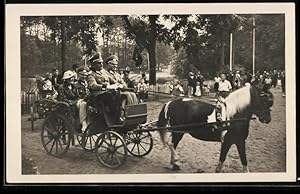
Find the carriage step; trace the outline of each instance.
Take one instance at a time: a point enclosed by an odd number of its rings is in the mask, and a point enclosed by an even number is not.
[[[120,128],[124,127],[125,124],[116,124],[114,125],[110,125],[107,127],[112,128]]]

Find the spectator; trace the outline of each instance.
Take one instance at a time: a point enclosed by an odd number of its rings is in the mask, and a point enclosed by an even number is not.
[[[63,82],[62,77],[63,76],[59,74],[59,70],[56,68],[55,68],[51,71],[53,71],[53,73],[51,81],[53,86],[54,86],[55,90],[58,90],[60,84],[61,85]]]
[[[271,88],[272,84],[271,74],[270,76],[269,73],[266,73],[266,78],[264,80],[264,90],[267,91]]]
[[[247,83],[251,83],[253,76],[247,71],[245,74],[244,85]]]
[[[281,81],[282,95],[284,98],[285,96],[285,86],[286,88],[285,83],[285,73],[283,70],[280,77]]]
[[[43,98],[50,98],[55,99],[57,97],[57,93],[53,86],[51,81],[52,79],[52,74],[48,72],[49,73],[46,73],[45,79],[43,81],[42,88],[42,92],[41,94]]]
[[[148,93],[149,89],[148,84],[146,84],[144,79],[141,79],[139,83],[138,82],[137,91],[139,96],[140,102],[144,102],[147,98],[148,100]]]
[[[191,97],[192,97],[192,96],[194,93],[196,86],[196,78],[194,73],[193,72],[189,72],[187,80],[188,82],[188,96]]]
[[[216,76],[214,78],[215,83],[214,84],[214,90],[216,94],[216,97],[218,93],[219,83],[221,80],[220,76],[218,75],[220,74],[216,74]]]
[[[196,76],[196,81],[194,89],[194,93],[195,95],[197,84],[198,81],[200,85],[201,94],[203,94],[203,88],[204,78],[200,71],[199,70]]]
[[[179,96],[184,96],[184,90],[182,85],[179,80],[178,82],[177,80],[176,86],[175,84],[175,89],[179,92]]]
[[[220,80],[218,90],[219,96],[220,96],[224,98],[228,96],[232,89],[232,87],[229,81],[227,79],[226,81],[226,76],[227,75],[223,74],[221,76],[221,82]]]
[[[234,75],[230,69],[227,75],[227,80],[232,84],[230,85],[234,86]]]
[[[143,71],[141,79],[144,79],[144,81],[147,85],[148,83],[148,81],[146,77],[146,75]]]
[[[196,95],[194,96],[200,97],[202,93],[201,90],[201,86],[200,82],[196,82],[196,90],[194,94]]]
[[[234,77],[235,87],[234,85],[235,89],[236,89],[240,88],[242,84],[241,82],[242,82],[241,76],[239,71],[236,71],[235,78]]]
[[[277,85],[278,76],[277,71],[277,70],[274,70],[272,74],[272,78],[271,76],[272,80],[272,85],[275,89]]]
[[[169,92],[171,96],[175,96],[173,94],[173,91],[174,87],[173,82],[169,82]]]
[[[75,82],[78,78],[77,71],[79,67],[80,66],[76,63],[72,65],[72,71],[74,74],[74,76]]]
[[[129,78],[129,74],[131,72],[129,70],[125,70],[123,73],[123,79],[127,85],[128,88],[134,88],[134,84],[132,80]]]

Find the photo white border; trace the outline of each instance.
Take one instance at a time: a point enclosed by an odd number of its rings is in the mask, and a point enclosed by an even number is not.
[[[191,182],[195,183],[216,182],[296,182],[296,119],[295,115],[296,111],[296,91],[295,68],[296,64],[295,57],[295,3],[289,3],[189,3],[169,4],[163,3],[149,4],[142,4],[6,4],[5,28],[6,90],[6,179],[8,183],[136,183]],[[225,173],[217,174],[213,173],[181,174],[133,174],[69,175],[22,175],[21,154],[21,105],[20,56],[20,16],[73,15],[103,15],[158,14],[194,14],[200,14],[285,14],[285,41],[286,89],[286,173]]]

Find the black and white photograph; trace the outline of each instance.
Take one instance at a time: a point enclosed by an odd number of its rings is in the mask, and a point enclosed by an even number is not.
[[[6,12],[13,22],[7,23],[6,40],[7,56],[6,60],[7,110],[7,172],[12,182],[119,182],[219,182],[296,181],[296,172],[295,67],[295,14],[293,4],[188,4],[145,4],[45,5],[9,5]]]

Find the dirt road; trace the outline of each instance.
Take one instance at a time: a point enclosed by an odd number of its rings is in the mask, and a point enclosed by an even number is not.
[[[41,143],[40,136],[40,131],[43,120],[39,120],[35,125],[36,129],[33,133],[30,127],[30,122],[26,121],[25,115],[22,119],[22,154],[25,161],[30,159],[40,174],[124,174],[128,173],[132,174],[145,173],[193,173],[197,172],[208,173],[213,173],[218,162],[220,147],[220,143],[212,142],[206,142],[194,139],[189,135],[185,135],[177,148],[182,166],[182,170],[178,172],[169,169],[170,157],[170,153],[168,149],[163,147],[161,143],[157,132],[153,132],[154,142],[154,147],[150,154],[142,158],[136,158],[130,155],[125,164],[118,169],[113,170],[103,167],[97,160],[94,154],[85,151],[78,147],[71,146],[67,154],[61,158],[56,158],[46,154]],[[257,120],[251,121],[250,132],[247,142],[247,154],[250,172],[285,172],[286,166],[286,140],[285,107],[285,98],[281,96],[280,89],[272,89],[274,96],[274,104],[272,108],[272,122],[268,124],[262,124]],[[233,146],[227,156],[223,170],[225,172],[241,172],[242,169],[236,147]],[[155,120],[164,102],[164,101],[148,102],[148,120]],[[29,165],[25,165],[23,173],[31,173],[36,171],[30,171],[25,169]]]

